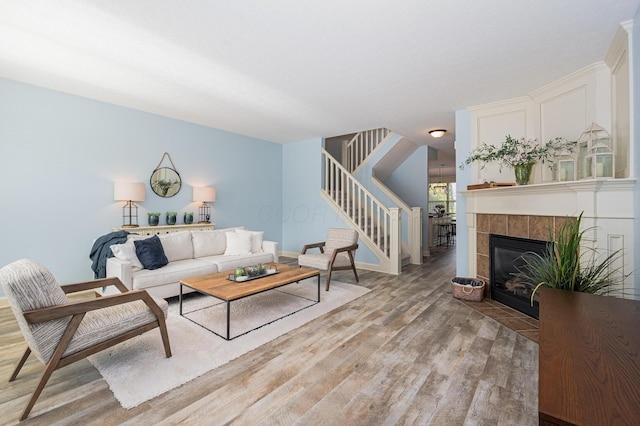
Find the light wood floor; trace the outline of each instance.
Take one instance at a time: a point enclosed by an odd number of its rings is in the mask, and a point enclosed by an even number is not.
[[[407,266],[399,277],[365,271],[360,272],[360,284],[374,291],[201,377],[131,410],[121,408],[96,369],[86,359],[54,373],[25,424],[52,425],[56,424],[207,425],[233,424],[242,425],[271,424],[388,425],[392,424],[445,425],[480,424],[537,425],[538,345],[452,297],[449,280],[455,275],[454,252],[452,248],[439,250],[421,266]],[[42,371],[42,365],[30,358],[15,383],[6,382],[25,347],[11,310],[3,308],[0,314],[0,424],[15,424]],[[335,280],[354,283],[353,275],[347,271],[335,272]]]

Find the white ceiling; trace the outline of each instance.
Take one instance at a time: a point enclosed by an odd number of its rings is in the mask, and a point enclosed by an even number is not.
[[[519,96],[592,63],[603,59],[620,23],[633,17],[640,0],[547,0],[525,1],[501,0],[235,0],[55,0],[1,0],[0,5],[0,76],[280,143],[338,135],[385,126],[418,144],[453,150],[455,111],[465,107]],[[426,134],[432,128],[445,128],[450,133],[437,141]]]

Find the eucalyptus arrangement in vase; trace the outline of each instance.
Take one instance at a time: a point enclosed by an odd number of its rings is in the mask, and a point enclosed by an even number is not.
[[[460,166],[461,169],[475,161],[481,163],[481,168],[485,167],[487,163],[494,162],[499,162],[501,172],[503,167],[513,168],[515,173],[516,181],[519,185],[526,185],[530,180],[532,167],[538,162],[544,163],[551,162],[551,167],[554,168],[554,161],[561,153],[572,152],[576,149],[576,141],[569,141],[563,138],[558,137],[550,140],[544,144],[538,144],[537,139],[526,139],[524,138],[516,139],[507,134],[504,142],[500,146],[483,143],[474,149]]]

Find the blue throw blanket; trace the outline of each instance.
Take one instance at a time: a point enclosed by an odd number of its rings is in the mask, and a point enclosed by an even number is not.
[[[122,230],[120,231],[115,231],[100,237],[95,241],[91,250],[89,257],[92,261],[92,265],[91,267],[94,272],[94,278],[106,278],[106,268],[107,258],[114,256],[110,248],[111,245],[116,244],[121,244],[126,242],[128,233],[127,231]]]

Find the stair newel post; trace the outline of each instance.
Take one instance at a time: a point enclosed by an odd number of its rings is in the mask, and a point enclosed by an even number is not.
[[[390,268],[389,272],[393,274],[400,274],[401,268],[401,223],[400,208],[395,207],[389,208],[390,216],[390,250],[389,254],[390,258]]]
[[[423,216],[421,207],[411,207],[411,214],[409,231],[409,243],[410,247],[411,263],[419,265],[423,263],[422,260],[422,224]]]

